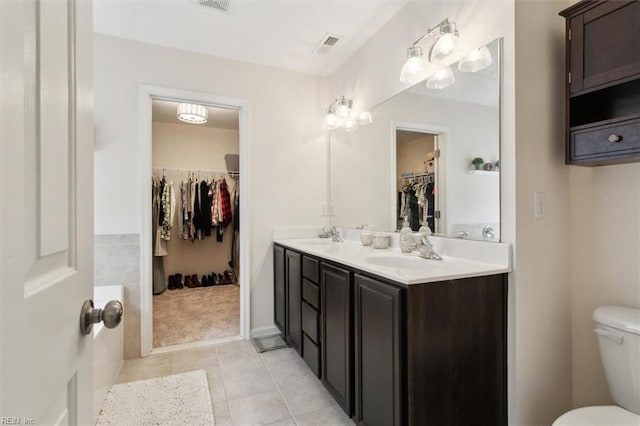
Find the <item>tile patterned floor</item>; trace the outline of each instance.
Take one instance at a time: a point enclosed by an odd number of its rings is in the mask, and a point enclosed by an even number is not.
[[[153,347],[156,348],[185,343],[235,336],[239,335],[240,311],[239,293],[240,287],[236,285],[224,285],[220,286],[193,288],[185,288],[177,290],[168,290],[159,295],[153,296]]]
[[[194,349],[155,355],[146,358],[126,361],[119,377],[119,382],[147,379],[199,369],[205,370],[208,378],[216,426],[280,425],[319,426],[353,426],[352,420],[348,418],[308,367],[292,348],[286,348],[258,354],[250,341],[236,341]]]

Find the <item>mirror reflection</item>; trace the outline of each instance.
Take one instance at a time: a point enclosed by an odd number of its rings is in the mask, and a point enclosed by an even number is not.
[[[442,89],[432,89],[423,81],[371,109],[372,124],[359,128],[358,132],[335,131],[331,133],[331,188],[333,211],[332,223],[338,226],[353,227],[365,224],[377,230],[399,230],[405,217],[415,232],[426,223],[435,234],[454,237],[494,241],[500,241],[500,40],[495,40],[487,46],[493,60],[489,67],[473,72],[460,71],[457,64],[450,66],[455,81]]]

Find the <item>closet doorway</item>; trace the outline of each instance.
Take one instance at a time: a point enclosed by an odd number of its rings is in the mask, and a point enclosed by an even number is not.
[[[143,274],[142,296],[141,319],[141,355],[146,355],[248,337],[248,264],[247,226],[240,209],[246,211],[245,172],[242,166],[247,154],[243,149],[247,145],[242,126],[246,121],[246,106],[241,101],[226,105],[203,98],[169,96],[160,89],[149,88],[146,140],[147,142],[145,175],[149,193],[148,223],[143,254],[147,274]],[[179,118],[182,112],[187,112],[186,121]]]
[[[394,149],[395,153],[393,157],[394,201],[395,211],[393,215],[394,221],[394,229],[400,230],[406,217],[410,226],[415,232],[426,223],[433,233],[444,233],[445,227],[444,202],[445,198],[443,142],[446,138],[445,129],[440,127],[411,124],[400,125],[396,123],[394,130]]]

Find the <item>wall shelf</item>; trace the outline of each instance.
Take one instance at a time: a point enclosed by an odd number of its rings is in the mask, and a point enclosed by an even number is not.
[[[469,175],[470,174],[479,175],[493,175],[498,176],[500,172],[499,170],[478,170],[472,169],[474,170],[468,170]]]

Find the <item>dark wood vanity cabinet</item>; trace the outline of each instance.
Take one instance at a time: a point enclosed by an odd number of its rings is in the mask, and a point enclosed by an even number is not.
[[[325,387],[347,414],[352,415],[353,411],[353,340],[352,336],[353,328],[353,314],[352,299],[353,295],[352,274],[350,270],[342,268],[329,264],[321,263],[320,270],[322,318],[322,381]]]
[[[286,330],[286,318],[287,296],[285,262],[285,250],[282,246],[274,245],[274,323],[285,338],[288,334]]]
[[[405,349],[403,343],[403,297],[405,290],[362,275],[355,274],[355,334],[355,423],[372,426],[377,425],[403,425],[403,388],[406,383],[403,374]]]
[[[287,295],[286,299],[287,342],[299,353],[301,353],[302,332],[301,327],[301,302],[302,286],[301,282],[302,276],[302,271],[301,254],[291,250],[285,249],[286,263],[286,277]]]
[[[640,2],[615,0],[583,0],[559,13],[566,19],[566,88],[565,92],[566,154],[566,164],[592,166],[640,161]]]
[[[506,274],[407,285],[374,276],[368,273],[286,249],[283,261],[282,247],[275,245],[273,261],[283,263],[289,288],[294,280],[301,285],[301,293],[286,291],[287,297],[297,297],[299,313],[297,320],[300,331],[300,354],[342,408],[357,424],[371,426],[382,425],[507,425],[507,285]],[[279,265],[274,266],[276,282],[282,274]],[[287,314],[288,330],[294,328],[291,315]],[[290,308],[295,305],[289,300],[284,303]]]

